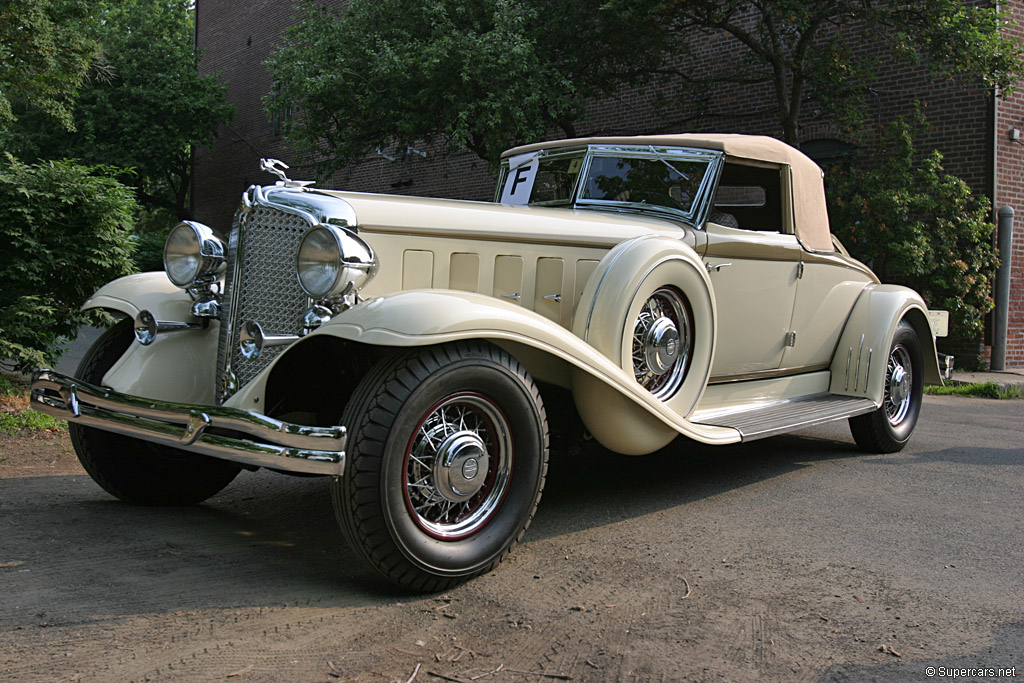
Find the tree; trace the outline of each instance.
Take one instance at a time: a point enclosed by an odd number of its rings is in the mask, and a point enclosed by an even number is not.
[[[46,366],[57,359],[62,341],[74,337],[77,327],[92,318],[78,308],[101,284],[130,272],[132,244],[130,233],[135,205],[131,190],[116,182],[113,169],[83,167],[66,161],[25,165],[6,153],[0,157],[0,240],[4,245],[0,257],[0,347],[0,359],[11,359],[18,368]]]
[[[864,117],[867,87],[881,58],[895,58],[907,64],[924,66],[937,78],[963,78],[978,85],[1008,89],[1017,81],[1024,66],[1021,44],[999,31],[1006,18],[999,10],[954,0],[912,0],[901,2],[861,0],[611,0],[611,6],[641,15],[650,14],[652,26],[663,26],[677,35],[680,54],[693,53],[694,48],[713,34],[727,36],[740,57],[740,64],[722,65],[729,71],[721,72],[711,65],[709,73],[675,70],[696,91],[705,91],[710,84],[723,82],[747,86],[770,85],[785,141],[799,147],[799,120],[804,105],[811,99],[843,121],[856,123]],[[880,50],[855,50],[856,39],[874,42]]]
[[[9,146],[22,160],[74,158],[82,162],[131,169],[131,174],[122,173],[118,178],[135,187],[142,202],[152,208],[168,210],[180,219],[190,218],[188,195],[191,177],[191,149],[213,140],[219,125],[230,120],[234,109],[224,101],[226,85],[215,77],[198,75],[193,42],[193,11],[191,0],[125,0],[100,11],[103,21],[97,25],[93,36],[104,48],[108,78],[90,80],[82,88],[72,114],[77,131],[73,134],[56,128],[40,117],[28,115],[9,138]]]
[[[620,83],[636,81],[657,69],[666,34],[654,34],[641,42],[621,13],[580,0],[378,0],[353,0],[338,15],[309,0],[300,8],[300,21],[286,31],[284,42],[267,63],[275,79],[275,94],[265,102],[271,114],[294,113],[286,134],[302,150],[310,154],[325,174],[361,160],[376,148],[404,150],[413,144],[436,143],[446,152],[468,148],[492,164],[509,145],[542,137],[553,128],[572,137],[588,98],[612,91]]]
[[[991,246],[990,202],[983,196],[974,196],[966,183],[942,170],[942,155],[936,151],[922,159],[914,149],[913,132],[921,127],[901,118],[886,131],[881,144],[880,165],[829,174],[829,211],[832,230],[855,257],[871,265],[882,281],[904,284],[920,292],[929,306],[950,311],[951,337],[961,340],[976,340],[983,330],[983,316],[993,307],[991,292],[998,260]]]
[[[27,108],[40,112],[64,129],[73,129],[71,106],[81,83],[98,52],[97,41],[88,33],[96,21],[88,0],[5,0],[0,6],[0,131],[17,121],[12,105],[12,99],[20,100]]]

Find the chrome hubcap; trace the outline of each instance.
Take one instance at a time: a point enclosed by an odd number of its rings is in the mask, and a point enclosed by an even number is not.
[[[913,381],[909,352],[901,345],[896,345],[890,354],[887,365],[885,392],[885,409],[889,423],[893,426],[897,426],[905,420],[910,410]]]
[[[674,322],[669,317],[662,317],[655,322],[647,333],[644,343],[644,351],[646,363],[651,372],[656,375],[662,375],[669,371],[679,355],[680,345],[679,334]]]
[[[486,526],[500,505],[508,487],[513,457],[510,432],[503,414],[488,398],[479,395],[467,393],[452,395],[431,409],[423,419],[410,440],[403,471],[406,506],[417,525],[431,536],[448,540],[466,537]]]
[[[662,400],[672,396],[680,386],[687,370],[690,352],[692,321],[688,307],[678,292],[666,286],[655,291],[643,305],[634,324],[632,344],[632,357],[634,374],[638,383]]]
[[[437,493],[448,501],[462,502],[470,499],[483,487],[485,477],[480,475],[487,472],[489,458],[486,445],[477,433],[470,431],[461,431],[447,437],[440,445],[433,466],[434,481]]]

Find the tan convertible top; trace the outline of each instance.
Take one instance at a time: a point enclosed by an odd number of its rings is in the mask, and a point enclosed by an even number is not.
[[[722,151],[730,159],[760,161],[787,165],[792,169],[795,233],[805,248],[816,251],[834,251],[827,214],[822,170],[816,163],[798,150],[783,142],[772,137],[731,134],[671,134],[624,137],[600,137],[567,139],[521,146],[504,152],[502,158],[539,150],[586,145],[652,145],[662,147],[687,147]]]

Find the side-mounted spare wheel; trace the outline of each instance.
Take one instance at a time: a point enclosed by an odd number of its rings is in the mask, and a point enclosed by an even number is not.
[[[913,327],[904,320],[897,327],[890,345],[885,374],[882,406],[873,412],[851,418],[849,422],[852,434],[858,446],[864,451],[874,453],[891,453],[901,450],[909,439],[916,425],[922,404],[924,368],[921,342]]]
[[[574,322],[573,331],[635,378],[636,382],[680,415],[688,415],[699,400],[710,372],[715,338],[715,312],[710,280],[698,255],[680,240],[657,236],[646,236],[621,243],[605,256],[583,291]]]
[[[633,373],[638,383],[649,391],[656,397],[664,400],[673,396],[687,376],[693,351],[694,330],[692,313],[688,300],[673,286],[662,286],[649,295],[634,318],[631,344]]]
[[[708,274],[699,256],[679,239],[650,235],[621,242],[604,257],[583,290],[573,323],[573,332],[604,355],[653,396],[682,418],[688,416],[696,406],[707,383],[714,354],[716,321],[714,299]],[[633,455],[647,454],[662,448],[678,436],[678,432],[627,397],[587,373],[575,370],[572,375],[573,400],[585,426],[599,443],[616,452]]]
[[[540,498],[547,471],[548,453],[547,421],[538,388],[522,366],[506,352],[486,342],[459,342],[404,351],[381,360],[362,380],[346,407],[343,423],[349,428],[345,475],[336,479],[332,488],[335,513],[352,549],[371,567],[392,582],[415,591],[439,591],[491,569],[504,558],[528,527]]]
[[[230,462],[165,446],[94,428],[81,426],[70,422],[69,431],[72,444],[81,463],[92,479],[110,494],[127,503],[158,505],[185,505],[199,503],[216,494],[229,484],[241,469]],[[123,320],[108,330],[95,341],[80,362],[75,377],[99,386],[108,371],[122,356],[134,340],[132,320]]]

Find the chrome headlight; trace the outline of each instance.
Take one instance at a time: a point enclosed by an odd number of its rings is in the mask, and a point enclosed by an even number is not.
[[[369,245],[351,232],[332,226],[317,226],[306,232],[300,240],[297,255],[297,274],[300,287],[313,299],[329,299],[359,289],[376,274],[378,264],[375,256]]]
[[[171,230],[165,243],[163,256],[165,271],[172,283],[180,287],[187,288],[211,282],[225,266],[225,251],[223,243],[208,226],[192,221],[184,221]]]

